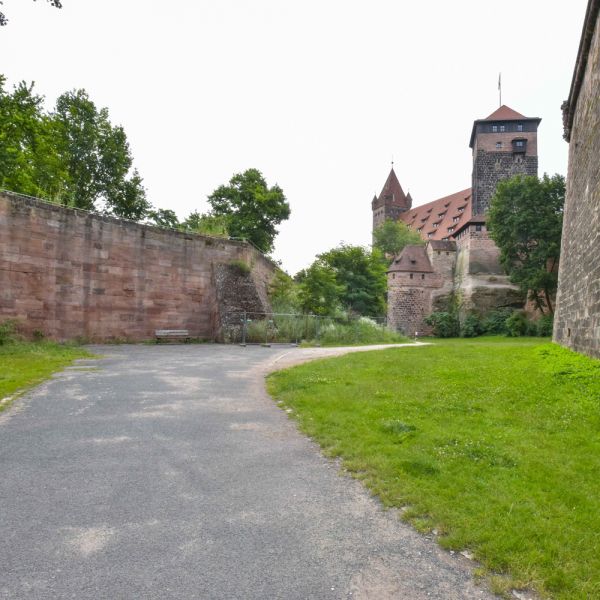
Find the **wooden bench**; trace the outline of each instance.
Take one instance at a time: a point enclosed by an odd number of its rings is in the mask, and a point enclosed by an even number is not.
[[[186,341],[186,342],[190,340],[190,335],[188,330],[155,330],[156,343],[158,343],[162,340],[182,340]]]

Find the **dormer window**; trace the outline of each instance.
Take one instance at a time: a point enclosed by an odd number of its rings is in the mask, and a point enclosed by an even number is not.
[[[455,228],[453,227],[448,227],[447,231],[450,233],[454,232]]]
[[[438,217],[442,218],[446,213],[447,212],[440,212],[442,213],[438,213]]]
[[[527,140],[523,138],[512,139],[512,149],[514,153],[525,153],[526,151],[527,144]]]
[[[456,216],[453,218],[453,222],[455,223],[459,221],[461,217],[460,216]]]

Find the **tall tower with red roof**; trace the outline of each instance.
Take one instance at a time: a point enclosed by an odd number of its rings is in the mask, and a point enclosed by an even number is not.
[[[379,197],[375,196],[372,201],[373,225],[373,231],[388,219],[397,221],[402,213],[410,210],[412,203],[412,197],[406,195],[403,190],[392,165],[391,170],[380,194]]]
[[[503,105],[486,118],[474,121],[470,142],[473,155],[472,188],[472,215],[482,217],[486,212],[499,181],[518,174],[529,175],[538,175],[537,130],[541,119],[526,117],[505,105]]]

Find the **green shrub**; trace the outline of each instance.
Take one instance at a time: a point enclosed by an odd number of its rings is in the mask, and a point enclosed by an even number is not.
[[[478,316],[474,314],[469,314],[465,319],[461,326],[461,330],[460,331],[461,337],[470,338],[479,336],[482,332],[482,328],[480,320]]]
[[[366,317],[362,317],[346,322],[338,322],[331,320],[325,320],[320,324],[320,328],[318,341],[324,346],[339,345],[374,344],[381,343],[393,343],[406,341],[406,338],[400,334],[389,329],[385,326],[374,321]]]
[[[547,337],[552,336],[553,330],[553,315],[543,315],[537,322],[537,335],[543,337]]]
[[[230,261],[229,265],[231,269],[239,275],[247,275],[251,273],[251,266],[243,260],[235,259]]]
[[[6,320],[0,323],[0,345],[4,345],[15,341],[15,337],[17,325],[17,321],[10,319],[11,320]]]
[[[515,312],[506,319],[506,323],[507,335],[510,337],[518,337],[526,335],[530,332],[530,324],[527,320],[524,314],[520,312]]]
[[[425,323],[433,327],[433,332],[436,337],[445,338],[454,337],[458,337],[460,332],[460,326],[457,317],[453,314],[446,312],[435,312],[425,318]]]
[[[481,323],[482,333],[493,335],[506,335],[508,331],[506,325],[507,318],[513,314],[514,310],[510,308],[500,308],[486,314]]]

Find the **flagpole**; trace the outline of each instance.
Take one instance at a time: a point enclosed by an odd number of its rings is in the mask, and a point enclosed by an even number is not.
[[[499,96],[499,106],[502,106],[502,99],[501,80],[501,71],[499,74],[498,84]]]

